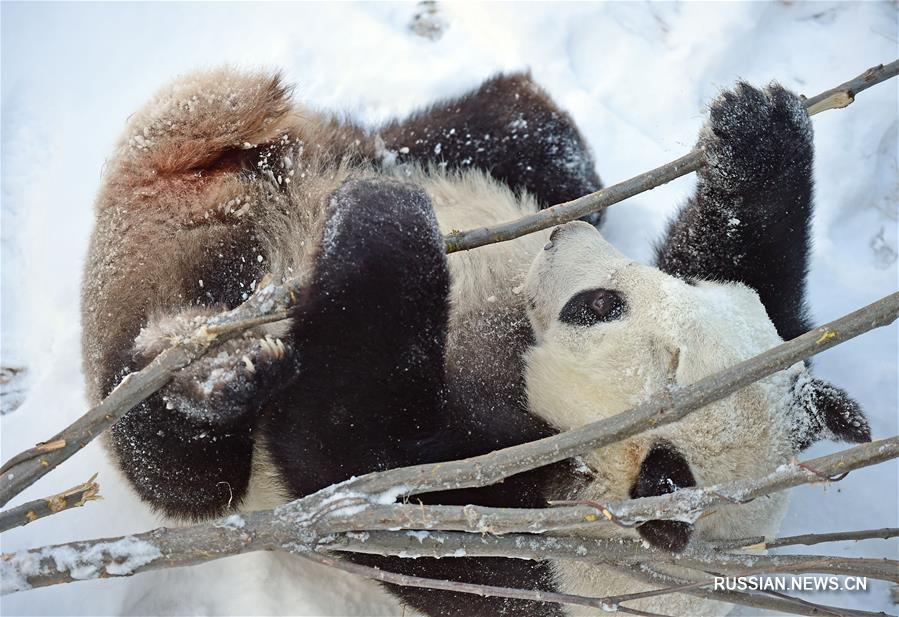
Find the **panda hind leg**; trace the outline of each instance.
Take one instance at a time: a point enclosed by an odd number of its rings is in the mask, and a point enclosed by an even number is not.
[[[379,133],[389,151],[397,153],[397,162],[433,163],[454,171],[475,168],[486,171],[515,190],[525,190],[535,196],[541,208],[572,200],[603,188],[595,169],[595,161],[585,140],[571,116],[560,108],[527,72],[498,75],[487,80],[476,89],[459,97],[439,102],[404,119],[387,124]],[[599,224],[602,212],[589,216],[589,222]]]

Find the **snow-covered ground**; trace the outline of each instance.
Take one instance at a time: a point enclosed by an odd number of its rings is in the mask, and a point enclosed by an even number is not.
[[[2,4],[2,364],[29,367],[28,394],[23,406],[2,417],[2,460],[47,437],[85,411],[80,361],[78,296],[83,258],[92,222],[91,205],[108,152],[127,118],[154,90],[180,72],[223,64],[282,67],[301,100],[376,121],[471,87],[497,71],[530,67],[538,80],[573,114],[595,151],[600,175],[610,184],[682,156],[692,145],[709,99],[740,77],[756,84],[774,79],[809,96],[897,56],[897,3],[742,3],[726,4],[513,4],[446,4],[439,7],[449,28],[438,41],[416,36],[407,29],[415,4],[161,4]],[[849,109],[815,117],[817,200],[810,297],[816,322],[833,319],[897,289],[897,81],[864,92]],[[154,572],[127,579],[94,581],[5,596],[0,607],[2,615],[77,614],[391,614],[391,609],[366,597],[367,584],[274,555],[250,555],[187,569]],[[16,504],[76,485],[99,470],[104,500],[2,535],[2,551],[92,537],[117,535],[153,528],[160,522],[130,494],[94,443],[18,498]],[[839,484],[796,489],[783,534],[899,525],[896,462],[856,472]],[[815,372],[847,389],[866,409],[876,438],[897,434],[897,327],[868,334],[818,357]],[[611,208],[603,233],[626,253],[646,261],[668,214],[692,189],[694,178],[684,178]],[[810,594],[812,600],[872,610],[893,610],[886,585],[872,582],[867,593]],[[898,543],[877,540],[810,547],[807,552],[897,558]],[[825,442],[807,453],[815,457],[841,447]]]

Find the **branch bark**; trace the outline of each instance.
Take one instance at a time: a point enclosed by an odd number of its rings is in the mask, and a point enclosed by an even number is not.
[[[616,539],[604,540],[581,537],[516,535],[493,536],[458,532],[414,532],[374,531],[370,532],[340,534],[317,545],[316,550],[351,552],[412,558],[506,557],[535,560],[560,559],[596,564],[610,564],[667,563],[704,572],[713,570],[729,575],[749,576],[764,573],[813,573],[862,576],[899,583],[899,560],[848,557],[825,555],[733,555],[716,552],[710,545],[700,544],[677,554],[644,547],[641,542]]]
[[[668,389],[627,412],[577,430],[465,460],[399,469],[368,475],[336,485],[272,511],[258,512],[178,529],[161,529],[126,537],[73,543],[2,555],[3,592],[104,576],[121,576],[152,569],[190,565],[248,551],[277,550],[310,553],[326,534],[362,529],[409,528],[443,529],[498,533],[563,529],[604,522],[627,526],[658,517],[691,521],[708,508],[732,504],[899,456],[899,436],[800,464],[786,465],[765,477],[718,487],[683,489],[673,494],[593,507],[580,505],[539,510],[522,510],[394,504],[398,496],[489,485],[509,476],[581,454],[676,420],[757,380],[872,329],[892,323],[899,314],[899,292],[690,386]],[[300,291],[293,280],[279,286],[268,284],[237,309],[213,318],[187,338],[160,354],[148,367],[125,378],[106,399],[53,438],[12,458],[0,471],[0,506],[64,461],[171,379],[173,373],[245,328],[286,318]],[[498,228],[477,230],[447,236],[448,253],[506,240],[573,219],[694,170],[702,164],[702,152],[694,151],[677,161],[600,192],[552,208]],[[865,574],[895,580],[895,562],[819,556],[751,557],[751,561],[765,571],[806,571]],[[870,69],[860,77],[806,101],[810,114],[837,107],[842,100],[899,73],[899,61]],[[818,614],[821,607],[792,598],[753,597],[749,605]],[[718,552],[715,558],[691,555],[671,559],[681,566],[728,571],[732,564]],[[724,597],[716,592],[714,598],[746,604],[739,593]],[[18,507],[0,515],[1,521],[14,520]],[[549,601],[594,601],[573,596]],[[693,593],[709,595],[693,581]],[[508,545],[502,556],[513,556]]]
[[[815,545],[821,543],[844,541],[857,541],[869,539],[888,539],[899,536],[899,528],[882,528],[876,529],[842,532],[807,534],[778,538],[767,542],[763,536],[733,540],[716,541],[712,544],[719,550],[741,549],[761,551],[793,545]]]
[[[683,586],[685,593],[696,596],[754,608],[813,617],[824,615],[835,617],[889,617],[886,613],[862,611],[823,605],[788,596],[777,592],[745,592],[707,589],[704,587],[713,582],[710,576],[698,576],[690,580],[685,580],[657,566],[642,564],[638,567],[628,567],[627,571],[640,580],[665,586],[676,585]]]
[[[39,519],[75,507],[80,507],[89,501],[103,499],[99,494],[99,485],[95,480],[98,474],[94,474],[88,481],[53,496],[35,500],[0,513],[0,532],[26,525]]]
[[[624,181],[571,201],[558,204],[543,210],[503,224],[447,234],[445,238],[448,253],[469,250],[486,245],[511,240],[544,229],[575,220],[700,169],[704,164],[704,154],[701,149],[695,149],[686,155],[667,164]],[[880,65],[870,68],[862,74],[832,89],[805,100],[805,105],[810,116],[823,111],[847,106],[853,102],[856,94],[899,74],[899,59],[886,65]]]
[[[609,612],[618,612],[649,617],[665,617],[659,614],[642,611],[618,605],[620,602],[669,593],[675,593],[677,589],[666,589],[656,592],[615,597],[594,598],[548,591],[512,588],[475,584],[406,575],[359,564],[317,553],[302,554],[306,559],[370,579],[401,586],[408,586],[449,591],[491,597],[501,597],[590,607]]]
[[[863,616],[867,617],[884,614],[850,610],[818,604],[779,594],[775,596],[736,592],[717,592],[703,588],[715,583],[706,571],[696,572],[697,582],[679,581],[671,585],[672,577],[645,576],[645,564],[654,559],[640,561],[639,571],[636,564],[618,568],[633,574],[640,571],[639,579],[655,583],[664,582],[664,586],[651,591],[598,598],[586,598],[567,596],[552,598],[548,596],[526,598],[592,606],[608,610],[635,611],[619,603],[655,596],[682,593],[726,601],[740,605],[777,610],[783,613],[806,615]],[[406,533],[407,542],[395,532],[382,532],[369,538],[375,543],[385,543],[384,535],[392,535],[404,554],[410,550],[409,556],[452,556],[445,553],[442,544],[455,543],[466,551],[479,551],[478,545],[487,542],[502,544],[502,550],[497,550],[497,556],[525,556],[521,551],[522,545],[534,547],[534,543],[555,549],[541,554],[543,558],[556,557],[591,561],[582,554],[584,549],[590,552],[600,547],[590,545],[596,543],[606,544],[610,541],[597,541],[583,538],[573,539],[534,536],[493,538],[468,534],[433,534],[431,545],[423,549],[414,545],[422,536]],[[778,569],[769,563],[767,568],[750,569],[730,568],[732,577],[752,576],[762,572],[791,571],[818,571],[816,563],[810,561],[808,570],[801,570],[798,563],[790,564],[793,570]],[[491,588],[480,591],[467,590],[447,581],[438,581],[442,585],[436,588],[482,595],[498,595],[502,597],[524,597],[503,595],[505,588]],[[428,587],[431,579],[417,579],[410,583],[400,575],[390,573],[390,578],[373,577],[379,580],[400,585],[409,584]],[[332,560],[322,563],[368,577],[371,573],[345,561]],[[391,552],[377,552],[370,549],[361,551],[378,554],[396,554]],[[571,551],[566,554],[559,543],[566,543]],[[535,551],[534,556],[524,558],[539,559],[541,552]],[[602,561],[595,556],[603,553],[594,553],[593,561]],[[476,553],[489,556],[490,550]],[[817,559],[834,559],[829,556]],[[725,594],[726,598],[720,597],[719,593]]]

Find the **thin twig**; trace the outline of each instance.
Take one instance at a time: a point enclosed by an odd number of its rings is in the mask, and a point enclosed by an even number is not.
[[[645,549],[637,543],[581,538],[522,536],[494,537],[455,533],[374,532],[369,534],[342,534],[321,547],[330,550],[344,550],[382,555],[400,555],[410,557],[457,557],[461,549],[467,557],[488,556],[536,559],[562,559],[595,563],[617,564],[632,562],[628,569],[639,567],[638,563],[670,563],[700,570],[701,581],[685,582],[648,591],[594,599],[607,607],[614,607],[623,602],[675,593],[686,593],[715,583],[705,575],[705,570],[711,567],[719,568],[732,577],[746,577],[773,572],[819,572],[820,562],[844,559],[830,556],[791,556],[790,562],[780,561],[776,558],[755,558],[747,560],[745,556],[732,556],[723,560],[693,555],[685,557],[652,549]],[[763,600],[767,606],[786,612],[805,614],[810,610],[815,614],[845,614],[842,609],[811,604],[795,598],[783,597],[775,600]],[[736,594],[729,599],[739,604],[757,605],[750,595]],[[896,563],[892,562],[879,570],[878,575],[896,570]],[[626,549],[622,552],[612,545],[611,556],[607,551],[609,545],[617,543]],[[865,575],[858,571],[849,570],[856,575]]]
[[[652,565],[643,563],[637,566],[624,566],[625,570],[636,578],[651,583],[663,585],[682,585],[683,593],[712,600],[727,602],[738,605],[785,613],[818,617],[825,615],[836,617],[890,617],[881,612],[876,613],[823,605],[775,592],[751,592],[731,591],[724,589],[705,589],[715,581],[708,575],[697,574],[696,580],[686,580],[666,570],[663,565]],[[690,586],[691,583],[703,583],[702,586]]]
[[[881,64],[870,68],[862,74],[834,88],[807,99],[804,102],[809,114],[813,115],[829,109],[843,108],[854,102],[855,95],[864,90],[893,77],[899,74],[899,59],[886,65]]]
[[[693,522],[710,509],[730,506],[803,484],[824,482],[820,476],[807,470],[813,468],[822,472],[849,471],[899,457],[899,435],[888,439],[861,445],[811,460],[784,465],[768,475],[715,486],[683,488],[673,493],[623,501],[608,502],[599,508],[590,504],[548,508],[508,508],[473,505],[458,506],[399,504],[386,504],[361,493],[332,493],[327,489],[280,507],[276,512],[286,524],[297,524],[307,535],[311,529],[319,537],[335,532],[398,529],[460,531],[496,534],[519,533],[540,533],[594,528],[598,525],[617,525],[628,529],[651,519],[671,519]]]
[[[644,547],[641,542],[617,539],[607,540],[579,537],[551,536],[536,536],[517,534],[494,536],[455,532],[414,532],[372,531],[339,534],[318,545],[318,550],[364,553],[385,556],[449,558],[460,557],[505,557],[534,560],[561,559],[592,564],[612,564],[653,562],[668,563],[704,572],[713,569],[732,576],[749,576],[762,573],[813,573],[862,576],[899,583],[899,561],[884,559],[847,557],[828,555],[731,555],[713,551],[709,546],[701,544],[679,554]]]
[[[842,532],[807,534],[778,538],[768,541],[762,536],[731,540],[716,541],[711,544],[718,550],[728,550],[739,549],[761,551],[793,545],[814,545],[822,543],[844,541],[857,541],[871,539],[889,539],[899,536],[899,528],[883,528],[877,529]]]
[[[0,513],[0,532],[26,525],[39,519],[71,508],[83,506],[86,502],[103,499],[99,494],[99,484],[95,481],[98,474],[94,474],[89,480],[85,482],[53,496],[35,500]]]
[[[507,223],[446,234],[445,239],[448,253],[473,249],[489,244],[507,241],[583,217],[697,170],[704,166],[704,153],[698,148],[672,162],[624,181],[568,202],[561,203]],[[852,80],[803,101],[810,115],[849,105],[858,93],[899,73],[899,59],[889,64],[874,66]]]
[[[244,517],[234,517],[181,528],[161,528],[128,536],[69,543],[0,555],[0,593],[5,594],[28,589],[98,578],[126,576],[145,571],[193,565],[247,552],[278,549],[277,545],[265,542],[274,535],[284,542],[294,539],[272,532],[272,517],[270,512],[261,516],[251,513]]]
[[[318,553],[303,552],[299,554],[309,560],[367,578],[395,585],[425,588],[490,597],[498,597],[591,607],[610,612],[618,611],[623,613],[651,617],[664,617],[656,613],[649,613],[605,601],[613,598],[593,598],[550,591],[513,588],[476,584],[406,575],[356,563]],[[619,601],[639,598],[629,598],[622,596]],[[642,593],[635,596],[644,597]]]

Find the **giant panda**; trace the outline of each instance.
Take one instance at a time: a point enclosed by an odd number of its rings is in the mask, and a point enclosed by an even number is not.
[[[763,91],[741,83],[715,100],[699,139],[707,158],[694,195],[671,222],[651,267],[626,258],[601,237],[596,217],[467,252],[445,255],[443,233],[502,222],[601,188],[591,153],[574,123],[526,73],[495,76],[471,92],[373,129],[295,103],[279,75],[223,69],[181,77],[132,117],[104,172],[85,272],[82,299],[84,365],[91,400],[100,401],[124,375],[147,365],[160,351],[213,315],[240,303],[259,286],[295,277],[303,290],[289,320],[252,329],[180,372],[169,385],[115,423],[105,443],[138,496],[169,517],[193,520],[282,503],[362,473],[481,454],[567,430],[624,411],[670,383],[688,384],[802,333],[808,326],[804,298],[812,201],[812,132],[799,98],[774,84]],[[569,461],[514,476],[495,486],[419,496],[426,503],[542,507],[551,499],[627,499],[764,474],[822,437],[864,442],[871,436],[862,411],[841,389],[812,377],[800,363],[679,421]],[[347,558],[407,574],[596,596],[644,590],[647,584],[608,568],[577,563],[485,558],[407,560],[359,554]],[[600,527],[595,533],[641,539],[665,550],[682,551],[693,539],[736,538],[775,532],[787,498],[778,496],[722,508],[696,522],[649,521],[635,529]],[[406,605],[427,615],[572,614],[560,605],[390,586]],[[723,615],[722,604],[671,594],[632,604],[644,611]]]

